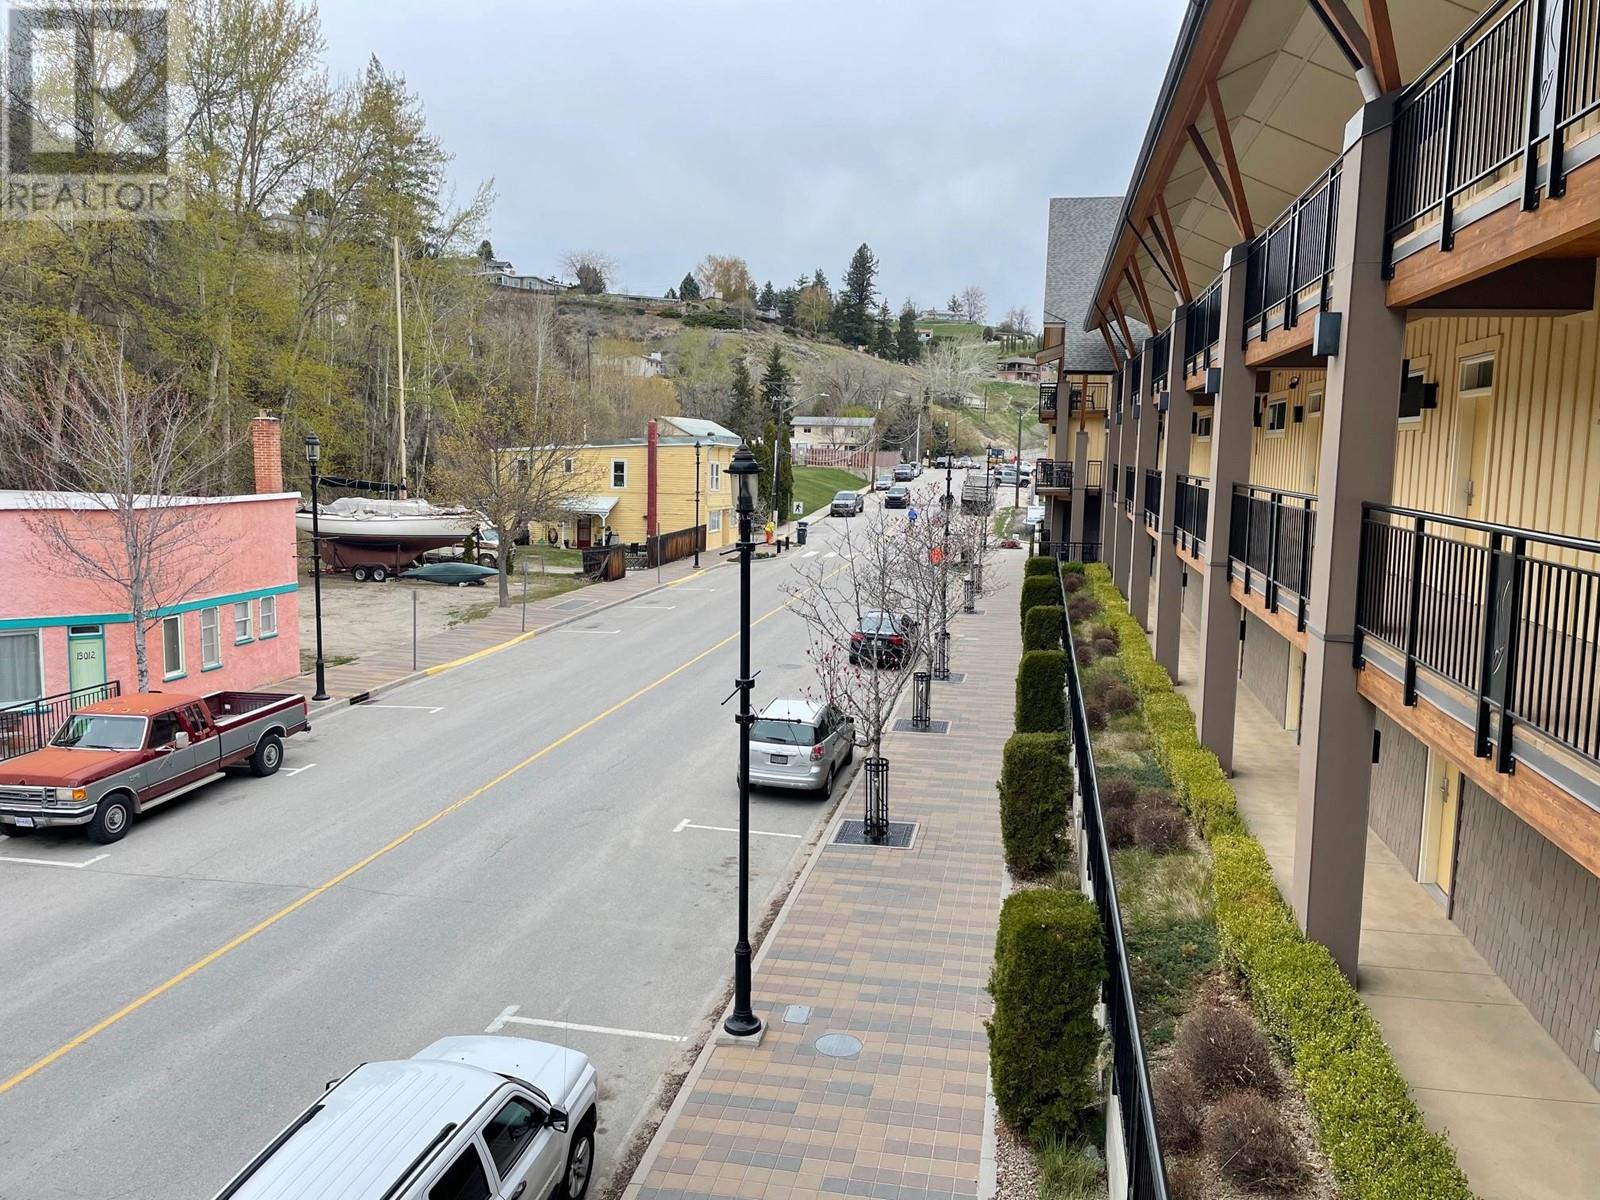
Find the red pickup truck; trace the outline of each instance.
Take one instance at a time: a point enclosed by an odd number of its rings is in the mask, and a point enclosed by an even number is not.
[[[274,774],[282,763],[284,738],[310,728],[306,701],[299,695],[220,691],[208,695],[168,693],[141,694],[98,702],[71,714],[45,748],[0,763],[0,832],[16,836],[49,826],[86,826],[89,839],[103,844],[121,839],[136,815],[222,777],[225,768],[246,765],[259,777]]]

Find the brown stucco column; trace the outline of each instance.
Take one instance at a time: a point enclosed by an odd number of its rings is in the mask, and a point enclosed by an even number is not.
[[[1222,388],[1214,398],[1206,568],[1203,574],[1199,732],[1202,743],[1216,754],[1224,770],[1231,774],[1241,611],[1230,595],[1231,566],[1228,554],[1233,485],[1249,479],[1254,407],[1254,378],[1243,359],[1243,335],[1248,243],[1231,248],[1224,261],[1218,353]]]
[[[1165,435],[1162,458],[1161,514],[1156,549],[1156,605],[1154,649],[1156,659],[1176,683],[1178,678],[1180,654],[1183,567],[1174,550],[1177,476],[1188,472],[1191,424],[1193,401],[1184,385],[1184,344],[1186,329],[1186,306],[1178,305],[1169,330],[1169,362],[1164,365],[1169,406],[1164,416]]]
[[[1123,581],[1120,572],[1118,522],[1121,518],[1120,491],[1120,463],[1123,425],[1118,421],[1122,405],[1124,377],[1127,373],[1126,366],[1113,377],[1108,395],[1107,416],[1101,511],[1101,535],[1102,553],[1111,573],[1113,582],[1121,588]]]
[[[1144,516],[1145,472],[1157,465],[1160,424],[1153,386],[1157,371],[1154,356],[1155,338],[1146,338],[1141,351],[1141,367],[1134,425],[1135,447],[1133,456],[1134,472],[1134,494],[1130,538],[1130,589],[1128,593],[1130,609],[1142,628],[1150,629],[1149,604],[1152,574],[1151,542]]]
[[[1329,360],[1319,471],[1319,493],[1308,621],[1292,904],[1307,935],[1327,946],[1346,975],[1354,981],[1358,963],[1374,718],[1374,708],[1357,694],[1352,648],[1356,614],[1363,501],[1387,502],[1391,499],[1395,457],[1397,402],[1404,351],[1405,315],[1387,308],[1383,264],[1392,103],[1384,98],[1366,105],[1346,127],[1330,307],[1343,316],[1340,346]]]

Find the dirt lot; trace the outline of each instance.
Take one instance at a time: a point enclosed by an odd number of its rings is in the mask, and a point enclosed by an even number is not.
[[[353,582],[347,575],[323,575],[323,621],[325,658],[331,666],[352,661],[383,646],[408,645],[412,636],[413,595],[416,599],[417,637],[422,640],[458,624],[483,617],[496,606],[497,592],[493,581],[483,587],[453,587],[396,580],[381,584]],[[303,669],[314,663],[315,633],[312,580],[308,572],[301,575],[300,619]],[[553,574],[545,578],[530,573],[528,595],[530,601],[582,585],[571,576]],[[513,605],[521,602],[520,580],[513,579],[511,592]]]

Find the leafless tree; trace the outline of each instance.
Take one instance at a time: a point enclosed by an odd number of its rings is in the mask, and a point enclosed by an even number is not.
[[[982,384],[994,372],[995,362],[993,350],[979,342],[942,339],[935,342],[923,358],[917,372],[933,402],[953,407],[965,407],[981,394]]]
[[[982,322],[987,314],[987,303],[983,290],[976,285],[971,285],[964,289],[959,298],[963,315],[971,322]]]
[[[4,430],[7,473],[28,492],[32,509],[25,521],[35,541],[30,552],[38,566],[102,584],[132,616],[138,691],[146,692],[151,684],[146,636],[159,610],[201,595],[217,574],[227,549],[216,533],[216,507],[193,502],[208,490],[230,447],[208,430],[202,407],[170,381],[149,380],[132,371],[119,348],[85,341],[75,365],[33,384],[0,389],[0,430]]]
[[[617,269],[615,259],[604,253],[592,250],[567,251],[560,260],[561,269],[578,283],[580,290],[587,294],[602,294],[614,279]]]

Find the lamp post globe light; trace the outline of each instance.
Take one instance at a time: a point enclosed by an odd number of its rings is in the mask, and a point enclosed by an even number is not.
[[[305,437],[305,453],[309,468],[311,489],[316,657],[315,666],[315,690],[312,700],[318,702],[330,700],[325,683],[320,575],[319,485],[320,439],[312,430]]]
[[[741,442],[727,470],[733,479],[739,528],[740,598],[740,672],[734,686],[739,695],[739,713],[736,719],[739,729],[739,873],[738,936],[734,954],[735,978],[734,1005],[723,1026],[725,1033],[736,1038],[749,1038],[760,1034],[763,1025],[753,1012],[751,999],[752,977],[748,920],[749,898],[749,741],[752,719],[751,698],[754,682],[751,670],[751,565],[754,548],[753,517],[756,510],[759,467],[747,445]]]

